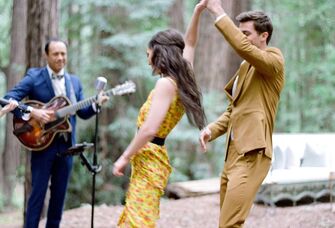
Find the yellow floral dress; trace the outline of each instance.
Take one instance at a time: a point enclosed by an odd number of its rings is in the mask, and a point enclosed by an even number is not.
[[[165,146],[160,146],[149,142],[132,158],[131,163],[132,171],[129,186],[126,197],[126,204],[118,223],[119,227],[155,227],[156,221],[159,217],[159,212],[160,198],[163,194],[168,181],[168,179],[172,169],[170,165],[168,154]],[[184,112],[184,108],[177,94],[172,102],[156,136],[162,138],[166,138],[167,136],[183,116]],[[147,100],[141,107],[137,121],[137,126],[140,128],[146,118],[149,111],[154,90],[149,95]]]

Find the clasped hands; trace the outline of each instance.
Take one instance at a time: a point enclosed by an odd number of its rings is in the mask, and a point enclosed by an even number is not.
[[[210,12],[216,16],[216,17],[222,15],[224,13],[225,13],[222,7],[222,5],[221,0],[202,0],[196,5],[198,6],[207,8]]]

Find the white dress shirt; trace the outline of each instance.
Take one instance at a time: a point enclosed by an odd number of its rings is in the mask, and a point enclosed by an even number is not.
[[[51,68],[47,64],[47,69],[51,80],[55,95],[58,96],[62,96],[60,95],[66,96],[65,78],[64,75],[64,69],[63,69],[59,72],[53,72]],[[54,75],[63,75],[63,77],[59,79],[60,78],[55,78],[51,77]]]

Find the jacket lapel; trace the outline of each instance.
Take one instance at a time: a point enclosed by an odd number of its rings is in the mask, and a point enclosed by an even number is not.
[[[239,76],[237,85],[234,97],[233,98],[233,102],[235,102],[238,98],[241,92],[242,87],[247,75],[248,69],[249,71],[250,64],[248,62],[244,61],[241,64],[241,66],[238,74]]]
[[[74,89],[70,75],[66,73],[64,73],[65,81],[66,95],[69,99],[73,105],[74,104],[77,103],[77,99],[75,94]]]
[[[225,92],[227,96],[230,100],[233,100],[232,93],[233,86],[234,82],[235,81],[237,76],[238,76],[238,71],[230,80],[226,85],[225,88]]]
[[[70,80],[71,80],[69,75],[66,73],[64,73],[65,83],[66,92],[66,96],[70,99],[71,98],[70,93],[71,95],[70,88]]]

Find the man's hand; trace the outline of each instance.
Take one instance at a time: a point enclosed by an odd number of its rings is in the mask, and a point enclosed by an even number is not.
[[[199,139],[200,145],[203,151],[203,152],[207,152],[207,148],[206,146],[207,142],[211,139],[211,132],[209,128],[207,127],[206,127],[201,131]]]
[[[54,121],[56,119],[55,116],[55,112],[53,110],[41,109],[33,108],[31,112],[31,116],[38,120],[39,121],[45,124],[49,122]]]
[[[225,14],[225,12],[222,6],[221,1],[222,0],[206,0],[205,3],[206,1],[206,6],[209,11],[217,17],[223,14]]]

